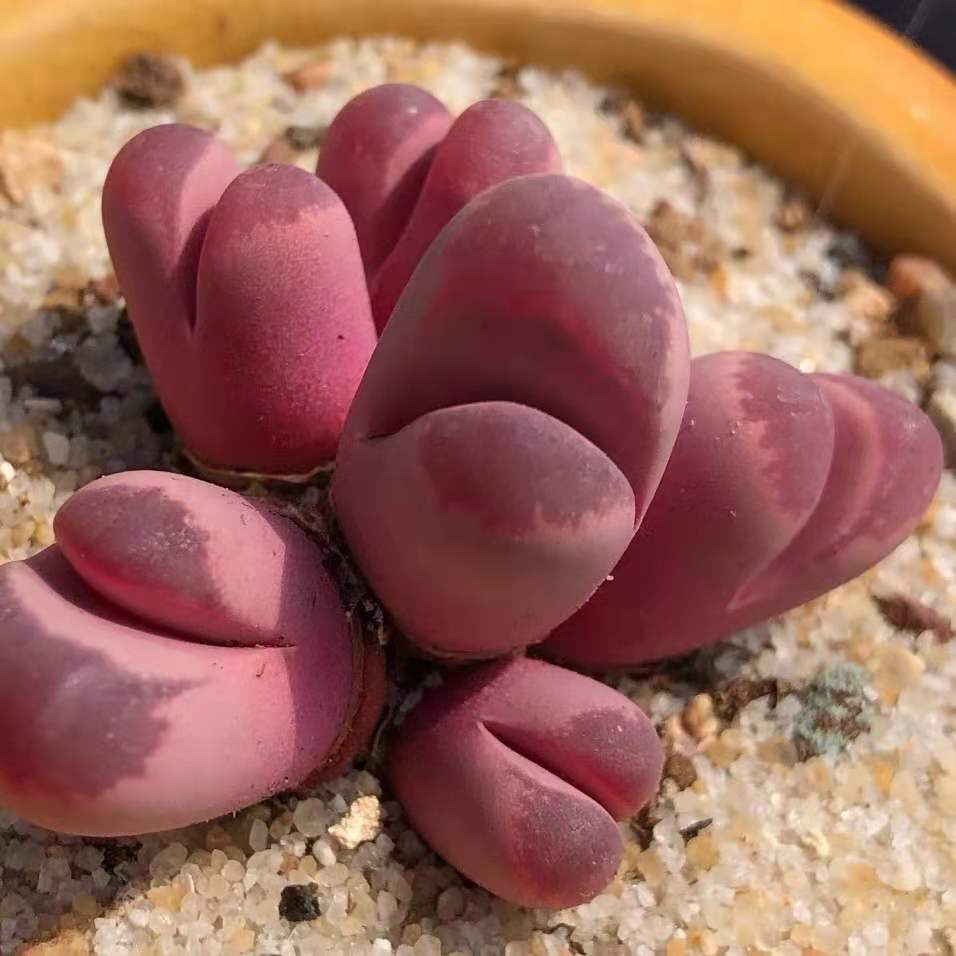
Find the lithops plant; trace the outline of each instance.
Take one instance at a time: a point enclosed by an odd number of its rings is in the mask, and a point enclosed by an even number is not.
[[[341,201],[329,187],[303,170],[279,164],[260,165],[241,173],[229,151],[209,133],[174,123],[146,130],[124,146],[111,165],[103,190],[103,219],[109,250],[144,357],[164,407],[186,449],[202,464],[217,469],[295,476],[311,472],[334,459],[342,423],[376,340],[355,230]]]
[[[824,592],[879,561],[914,529],[941,476],[941,442],[924,414],[886,390],[850,376],[806,375],[770,357],[736,352],[691,359],[677,288],[655,246],[628,210],[585,183],[562,174],[555,144],[538,118],[513,102],[480,102],[454,121],[441,103],[415,87],[391,85],[357,96],[332,123],[316,175],[274,164],[239,173],[227,150],[206,133],[184,126],[160,126],[133,139],[115,159],[104,188],[104,221],[113,261],[158,392],[184,445],[198,462],[224,470],[300,476],[336,459],[329,501],[353,558],[411,647],[434,657],[465,661],[533,651],[581,668],[625,667],[699,647]],[[262,504],[184,476],[134,473],[98,481],[69,499],[56,520],[57,545],[0,573],[0,801],[35,822],[74,832],[117,835],[179,826],[224,813],[343,766],[369,733],[385,696],[382,657],[351,632],[315,542]],[[608,687],[552,664],[519,656],[450,673],[391,734],[388,774],[412,821],[435,849],[477,882],[515,902],[560,908],[593,896],[614,875],[622,852],[617,824],[652,796],[661,770],[661,746],[641,710]]]
[[[354,637],[316,545],[291,521],[238,494],[192,478],[155,472],[132,472],[98,480],[75,494],[61,509],[54,521],[57,543],[28,560],[0,567],[0,803],[38,824],[71,833],[118,836],[174,828],[221,815],[341,769],[370,734],[385,696],[382,652]]]
[[[576,905],[596,895],[611,881],[619,867],[623,843],[617,822],[635,814],[657,791],[664,756],[655,729],[643,712],[623,695],[591,679],[541,661],[519,658],[484,664],[452,673],[441,686],[428,690],[395,734],[389,754],[389,778],[412,824],[435,849],[469,878],[506,899],[527,905],[560,908]]]

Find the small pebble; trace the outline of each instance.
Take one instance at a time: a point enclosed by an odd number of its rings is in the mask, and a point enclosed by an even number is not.
[[[684,724],[687,729],[696,739],[701,740],[714,735],[719,730],[719,723],[714,714],[714,702],[710,694],[702,693],[692,698],[684,710],[682,718]]]
[[[283,887],[279,904],[279,915],[290,922],[295,923],[317,919],[321,915],[321,911],[316,888],[312,883],[303,885],[288,885]]]
[[[269,829],[265,822],[260,819],[255,819],[250,827],[249,840],[249,845],[253,852],[260,852],[266,850],[269,844]]]
[[[283,80],[294,90],[301,93],[320,88],[325,85],[328,79],[330,70],[329,64],[324,61],[313,61],[283,75]]]
[[[329,818],[328,810],[322,801],[314,798],[309,798],[299,801],[293,813],[292,822],[296,829],[306,837],[317,837],[325,832]]]
[[[228,881],[233,883],[241,881],[245,875],[245,869],[242,864],[234,860],[230,860],[222,865],[221,876]]]
[[[70,455],[70,440],[62,434],[48,431],[43,433],[42,442],[47,459],[53,466],[63,466],[68,463]]]
[[[677,786],[678,790],[683,790],[692,785],[697,780],[697,773],[693,763],[690,758],[680,753],[672,753],[667,757],[663,771],[663,777],[672,779]]]

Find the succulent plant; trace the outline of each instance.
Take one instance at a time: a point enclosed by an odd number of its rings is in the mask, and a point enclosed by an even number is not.
[[[110,253],[142,352],[166,412],[186,448],[206,467],[279,475],[304,475],[333,460],[345,415],[376,341],[355,230],[341,201],[329,187],[303,170],[278,164],[262,165],[240,173],[229,151],[208,132],[173,123],[149,129],[129,141],[113,161],[103,190],[103,220]]]
[[[415,87],[390,85],[363,93],[345,107],[327,132],[316,177],[290,166],[259,166],[242,173],[215,138],[187,126],[159,126],[133,139],[114,160],[103,194],[104,223],[116,271],[158,393],[186,449],[206,467],[271,475],[304,475],[336,459],[329,500],[352,557],[410,645],[433,657],[475,661],[525,650],[585,669],[626,667],[709,643],[829,590],[877,562],[913,530],[936,488],[942,465],[940,439],[922,412],[884,389],[851,376],[806,375],[770,357],[735,351],[691,359],[678,291],[652,241],[626,209],[591,186],[562,174],[555,144],[538,118],[516,103],[486,100],[453,120],[441,103]],[[89,834],[135,833],[203,820],[339,769],[368,737],[386,695],[382,653],[353,634],[314,540],[263,504],[182,475],[132,473],[100,480],[74,495],[56,517],[56,546],[0,571],[0,801],[36,823]],[[520,656],[452,672],[391,733],[388,775],[410,818],[431,845],[472,879],[516,903],[561,907],[588,899],[614,875],[622,852],[617,825],[653,795],[661,768],[661,746],[642,711],[609,687],[553,664]]]
[[[39,825],[86,835],[123,835],[175,828],[220,815],[342,769],[373,728],[385,696],[384,663],[380,650],[354,637],[316,545],[293,522],[238,494],[190,477],[154,472],[131,472],[94,481],[69,499],[54,519],[57,543],[28,560],[0,566],[0,728],[0,803]]]
[[[657,791],[664,756],[654,726],[638,707],[606,685],[545,662],[518,657],[452,673],[440,687],[429,690],[396,732],[389,755],[389,778],[412,824],[439,853],[474,881],[505,898],[526,905],[560,908],[579,904],[600,892],[613,879],[622,858],[622,837],[616,822],[634,815]]]

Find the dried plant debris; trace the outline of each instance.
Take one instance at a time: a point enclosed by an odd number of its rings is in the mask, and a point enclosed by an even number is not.
[[[695,822],[683,828],[679,832],[681,837],[686,844],[704,830],[711,826],[713,822],[712,818],[706,818]]]
[[[930,606],[904,594],[897,594],[885,596],[874,595],[873,599],[885,620],[895,629],[917,635],[927,631],[932,632],[938,640],[945,642],[951,640],[955,634],[953,624],[943,615]]]
[[[631,820],[629,825],[635,840],[642,850],[648,849],[654,841],[654,828],[662,818],[661,809],[658,800],[652,800],[642,808],[636,816]]]
[[[790,683],[774,678],[761,678],[737,677],[718,688],[714,694],[714,711],[719,718],[726,723],[732,722],[743,708],[753,701],[765,697],[770,697],[770,706],[775,708],[780,697],[792,690]]]
[[[855,738],[871,729],[871,706],[866,696],[866,672],[856,664],[840,663],[822,667],[800,693],[802,708],[796,720],[793,737],[800,759],[805,760],[812,756],[842,753]]]

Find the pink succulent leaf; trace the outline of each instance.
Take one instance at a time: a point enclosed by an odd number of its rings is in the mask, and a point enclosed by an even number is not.
[[[390,608],[402,630],[435,655],[451,657],[492,657],[523,645],[533,635],[545,636],[586,601],[624,551],[634,532],[634,498],[626,478],[607,456],[576,431],[541,411],[511,402],[481,402],[429,412],[391,436],[357,443],[338,467],[336,481],[348,508],[354,508],[358,519],[349,523],[351,547],[380,595],[391,596]]]
[[[337,755],[357,713],[382,701],[356,701],[356,684],[365,684],[342,607],[314,546],[294,524],[235,494],[194,479],[162,473],[135,472],[98,480],[75,494],[56,517],[57,544],[28,560],[0,567],[0,788],[0,803],[34,823],[63,831],[93,835],[120,835],[180,827],[235,810],[300,783]]]
[[[411,217],[438,145],[445,137],[452,124],[452,117],[443,104],[428,92],[414,85],[391,83],[365,90],[347,103],[334,118],[323,139],[316,174],[340,196],[354,223],[367,275],[373,277],[396,244]]]
[[[151,128],[129,142],[114,159],[103,190],[103,220],[110,252],[144,356],[165,409],[185,446],[207,466],[272,474],[305,474],[333,459],[346,413],[376,340],[355,232],[344,206],[328,186],[294,166],[258,166],[240,174],[227,150],[207,133],[186,126],[170,125]]]
[[[556,909],[577,905],[599,893],[613,877],[620,863],[622,843],[616,821],[632,815],[656,793],[664,755],[652,724],[638,707],[608,686],[541,661],[519,658],[475,667],[449,675],[442,686],[430,690],[394,732],[389,755],[389,777],[408,818],[432,848],[473,881],[515,904]]]
[[[730,351],[693,360],[687,412],[668,469],[642,526],[610,579],[584,607],[549,638],[542,650],[554,658],[585,668],[623,667],[680,653],[727,636],[817,596],[853,578],[883,558],[913,531],[938,486],[943,461],[937,431],[919,409],[880,386],[847,376],[807,376],[767,356]]]
[[[675,438],[685,403],[688,368],[686,329],[674,284],[651,240],[624,208],[580,181],[557,174],[515,178],[481,193],[438,235],[406,289],[367,370],[346,424],[332,492],[334,508],[352,551],[377,593],[412,640],[437,654],[459,657],[487,656],[541,640],[595,589],[616,562],[653,495]]]
[[[416,267],[439,232],[467,203],[484,190],[514,177],[536,173],[559,173],[562,167],[559,151],[546,126],[532,111],[513,100],[491,99],[475,103],[456,119],[444,139],[437,147],[418,200],[400,237],[370,281],[371,300],[377,328],[384,328]]]
[[[835,428],[835,448],[824,491],[809,521],[773,565],[738,596],[739,612],[745,620],[759,620],[811,599],[858,576],[884,558],[914,531],[938,489],[943,465],[942,443],[937,429],[917,406],[886,388],[854,376],[817,374],[810,376],[832,409]]]

